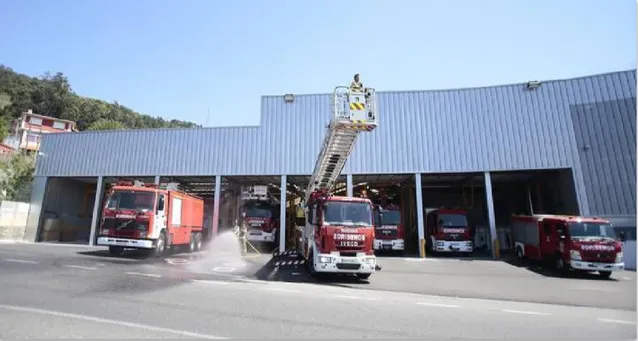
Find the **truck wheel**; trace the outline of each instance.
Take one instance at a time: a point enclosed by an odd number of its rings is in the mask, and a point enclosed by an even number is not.
[[[308,259],[306,263],[307,265],[309,274],[313,277],[316,277],[317,274],[314,269],[315,265],[314,260],[314,252],[315,251],[311,250],[308,255]]]
[[[203,236],[201,232],[197,232],[196,234],[195,232],[195,247],[196,251],[200,251],[202,248]]]
[[[154,250],[154,256],[156,257],[160,257],[164,254],[166,247],[166,236],[165,232],[160,233],[160,234],[156,244],[156,246]]]
[[[611,271],[599,271],[599,276],[602,278],[606,279],[610,278],[610,277],[612,273]]]
[[[109,246],[109,254],[113,256],[119,256],[123,253],[124,249],[123,247],[117,246]]]
[[[196,251],[196,237],[195,233],[191,233],[190,236],[189,248],[188,252],[191,253],[195,251]]]
[[[367,273],[369,274],[357,274],[358,279],[363,280],[368,280],[371,275],[371,274]]]
[[[521,262],[524,260],[524,256],[522,248],[520,246],[516,248],[516,256],[520,263]]]

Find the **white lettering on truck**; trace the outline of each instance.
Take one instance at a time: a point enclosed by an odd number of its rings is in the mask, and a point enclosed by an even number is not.
[[[365,235],[359,234],[341,234],[338,233],[334,234],[334,239],[337,240],[356,241],[364,241],[365,239]]]
[[[610,245],[604,245],[594,244],[592,245],[581,245],[581,249],[589,251],[589,250],[604,251],[611,251],[615,250],[615,247]]]

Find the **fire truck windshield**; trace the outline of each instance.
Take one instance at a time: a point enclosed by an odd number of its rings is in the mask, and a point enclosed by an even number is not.
[[[261,208],[253,207],[246,210],[246,217],[259,218],[271,218],[272,214],[271,210],[265,208]]]
[[[461,214],[439,214],[439,223],[441,226],[456,227],[464,227],[468,225],[466,216]]]
[[[381,221],[381,225],[399,225],[401,221],[401,216],[400,211],[396,210],[388,210],[382,212]]]
[[[331,225],[355,226],[360,227],[372,226],[372,211],[370,206],[368,203],[356,202],[347,202],[331,201],[326,203],[324,213],[324,224]]]
[[[155,193],[151,192],[119,191],[115,191],[109,199],[108,203],[107,208],[112,209],[144,210],[153,210],[154,201],[155,197]]]
[[[579,237],[584,238],[588,237],[603,238],[609,238],[616,239],[616,235],[613,228],[609,223],[588,222],[574,223],[569,223],[569,232],[570,236],[575,237]]]

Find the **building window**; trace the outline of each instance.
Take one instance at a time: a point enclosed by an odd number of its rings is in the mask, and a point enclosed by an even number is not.
[[[29,123],[35,125],[42,125],[42,120],[41,118],[31,117],[29,119]]]
[[[53,124],[53,128],[58,129],[65,130],[66,128],[66,124],[63,122],[54,121]]]
[[[39,142],[40,139],[40,135],[34,134],[29,133],[28,135],[27,133],[27,142],[31,143],[35,143]]]

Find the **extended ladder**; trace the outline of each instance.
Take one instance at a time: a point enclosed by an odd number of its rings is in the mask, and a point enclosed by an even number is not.
[[[312,193],[318,190],[324,189],[331,191],[342,171],[349,156],[353,149],[357,137],[361,131],[373,131],[377,126],[376,98],[374,89],[366,88],[365,92],[353,92],[347,87],[336,87],[332,96],[332,116],[311,178],[305,193],[305,203],[307,203]]]

